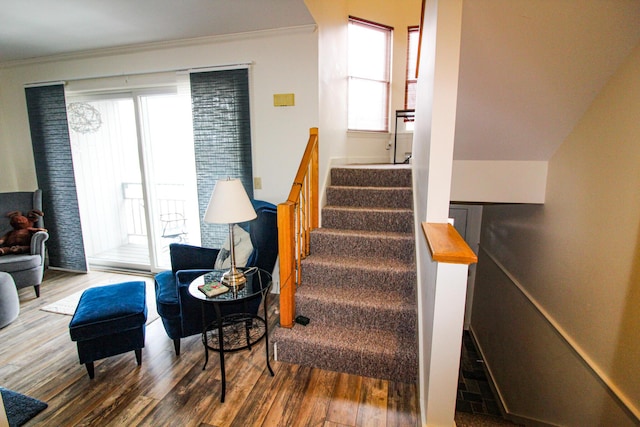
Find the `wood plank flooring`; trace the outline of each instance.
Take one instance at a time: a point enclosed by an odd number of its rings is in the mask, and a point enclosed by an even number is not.
[[[271,378],[266,367],[264,341],[250,351],[231,353],[225,357],[227,383],[225,403],[220,402],[221,382],[218,357],[213,353],[206,371],[202,370],[204,355],[199,335],[183,339],[181,355],[177,358],[159,318],[147,326],[142,366],[137,366],[133,352],[96,361],[96,379],[90,380],[83,365],[78,362],[76,344],[69,339],[68,324],[72,317],[43,311],[38,308],[95,284],[114,283],[142,277],[102,272],[78,274],[48,270],[41,288],[41,297],[36,299],[32,288],[20,289],[21,312],[17,320],[0,331],[0,385],[47,402],[49,407],[29,422],[28,426],[187,426],[213,427],[240,426],[418,426],[420,418],[416,386],[338,373],[283,363],[270,360],[275,376]],[[277,297],[270,295],[270,329],[277,327]]]

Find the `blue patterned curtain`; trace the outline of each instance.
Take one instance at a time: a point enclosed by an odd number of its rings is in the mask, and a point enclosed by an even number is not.
[[[197,181],[200,218],[203,218],[213,189],[219,179],[240,178],[249,196],[253,200],[253,186],[249,98],[248,69],[235,69],[194,73],[190,74]],[[228,226],[205,223],[201,221],[202,245],[206,247],[220,247],[228,235]]]
[[[44,220],[50,235],[47,245],[50,266],[76,271],[88,271],[84,249],[69,136],[64,89],[63,84],[50,86],[30,87],[25,89],[31,135],[38,185],[43,190],[43,210],[45,214]]]

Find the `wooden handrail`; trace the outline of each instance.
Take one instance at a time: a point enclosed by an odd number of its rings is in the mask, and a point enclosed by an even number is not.
[[[287,201],[279,204],[277,210],[278,226],[279,259],[280,281],[280,326],[288,328],[293,327],[295,314],[295,292],[301,281],[301,262],[310,252],[309,239],[310,232],[319,226],[318,165],[318,128],[311,128],[307,145],[296,175]]]
[[[434,261],[446,263],[459,264],[472,264],[477,263],[477,256],[468,245],[452,225],[447,223],[432,223],[422,222],[423,232],[425,236]]]

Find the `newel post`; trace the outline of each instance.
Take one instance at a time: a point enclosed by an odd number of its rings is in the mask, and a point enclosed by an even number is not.
[[[277,210],[279,241],[280,298],[280,327],[293,328],[295,309],[296,272],[295,265],[295,249],[296,247],[294,229],[295,231],[295,203],[288,201],[278,205]]]
[[[431,331],[423,331],[424,345],[430,349],[428,356],[422,362],[420,376],[425,382],[421,399],[422,419],[424,425],[451,425],[454,421],[456,399],[465,303],[468,265],[477,262],[477,256],[457,232],[453,226],[447,223],[423,223],[422,227],[431,254],[431,264],[425,267],[431,269],[433,282],[429,281],[426,286],[430,287],[430,303],[422,305],[429,308],[422,315],[428,318],[425,322]]]

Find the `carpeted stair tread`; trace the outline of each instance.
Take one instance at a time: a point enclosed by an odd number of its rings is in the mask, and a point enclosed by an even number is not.
[[[383,208],[387,207],[392,208],[411,208],[413,204],[412,188],[408,187],[364,187],[342,186],[329,186],[327,189],[327,205],[336,206],[375,207]]]
[[[306,286],[338,286],[364,290],[374,287],[382,291],[393,292],[400,292],[410,296],[415,294],[415,286],[416,276],[415,267],[410,264],[390,259],[385,260],[381,259],[335,259],[328,255],[322,256],[312,255],[302,261],[302,283]]]
[[[386,292],[373,288],[364,290],[357,290],[335,286],[330,287],[310,286],[301,286],[296,292],[296,312],[311,319],[315,323],[319,323],[331,328],[342,325],[357,327],[365,324],[370,328],[393,331],[400,335],[404,335],[408,338],[415,337],[417,316],[415,304],[415,299],[401,292],[390,291]]]
[[[413,301],[402,293],[383,291],[373,288],[369,289],[365,292],[348,288],[337,286],[317,287],[319,286],[300,286],[297,291],[297,295],[302,299],[311,299],[323,304],[330,303],[335,303],[338,308],[347,307],[354,308],[359,307],[373,309],[379,311],[387,310],[392,311],[415,313],[415,306],[412,305]],[[331,311],[339,311],[332,308]]]
[[[376,257],[392,258],[412,262],[415,258],[415,246],[413,234],[400,232],[377,232],[365,230],[348,230],[332,229],[323,227],[312,231],[310,241],[312,254],[331,254],[336,257],[354,258],[365,257]]]
[[[312,320],[307,326],[295,325],[292,329],[279,328],[274,331],[274,340],[276,344],[277,360],[281,362],[293,363],[357,375],[411,383],[416,381],[417,373],[417,358],[416,337],[410,340],[404,339],[389,331],[358,327],[336,327],[329,329],[321,324],[315,324]]]
[[[413,212],[411,208],[404,208],[388,207],[384,208],[380,207],[368,207],[346,206],[336,206],[327,205],[323,209],[345,212],[379,212],[383,214],[397,214],[402,213],[407,214]]]
[[[321,227],[312,231],[312,234],[328,234],[352,236],[366,238],[381,238],[405,240],[409,239],[413,240],[413,233],[386,231],[353,230],[336,229],[325,227]]]
[[[392,208],[370,208],[331,206],[325,206],[322,210],[322,221],[323,227],[339,229],[402,232],[412,233],[413,229],[414,218],[412,209]]]
[[[412,187],[411,168],[380,168],[366,167],[362,168],[344,167],[336,167],[331,170],[331,185],[340,186],[350,186],[367,187],[371,186],[384,187]]]
[[[391,257],[373,256],[368,256],[364,254],[358,257],[354,256],[347,259],[334,257],[329,253],[325,254],[312,254],[302,261],[303,264],[309,264],[313,263],[323,265],[339,268],[345,268],[375,271],[386,271],[390,270],[403,271],[415,271],[415,267],[412,261],[399,260]]]

